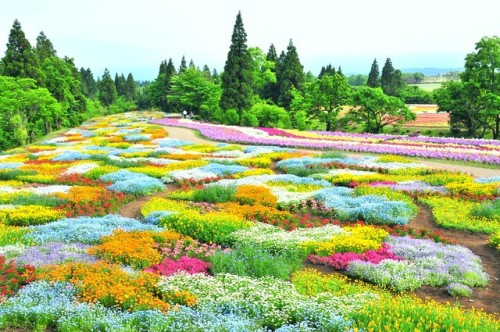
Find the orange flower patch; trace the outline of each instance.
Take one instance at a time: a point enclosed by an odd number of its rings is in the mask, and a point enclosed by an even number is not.
[[[74,186],[69,189],[68,193],[61,193],[55,194],[59,197],[63,199],[67,199],[75,203],[80,203],[91,202],[99,199],[106,193],[106,189],[104,187],[88,186]]]
[[[113,234],[102,238],[102,244],[93,247],[89,249],[89,253],[113,263],[121,263],[132,266],[137,269],[142,269],[161,262],[162,256],[159,248],[159,244],[171,243],[184,238],[182,235],[171,231],[156,232],[148,231],[140,231],[126,232],[122,230],[116,230]]]
[[[139,272],[132,274],[128,274],[118,266],[101,261],[93,264],[79,263],[69,263],[61,265],[56,265],[48,266],[40,271],[36,278],[49,281],[63,281],[72,283],[77,289],[80,300],[85,302],[94,303],[98,302],[107,307],[114,307],[130,311],[156,309],[166,312],[170,308],[169,304],[157,297],[157,293],[156,285],[159,279],[157,275],[145,272]]]
[[[250,185],[243,185],[237,187],[237,191],[234,198],[238,203],[246,205],[263,205],[273,207],[277,204],[277,198],[273,194],[270,189],[262,186]]]

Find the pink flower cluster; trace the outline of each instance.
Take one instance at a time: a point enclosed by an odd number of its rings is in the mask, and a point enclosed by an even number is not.
[[[146,272],[150,272],[166,276],[169,276],[182,271],[191,274],[202,273],[207,274],[210,263],[202,261],[202,260],[185,256],[181,256],[177,261],[169,258],[165,258],[160,264],[154,264],[149,268],[145,269]]]
[[[360,254],[350,252],[344,253],[335,253],[330,256],[323,257],[315,255],[309,255],[308,259],[311,263],[324,265],[332,267],[337,270],[347,270],[348,266],[351,261],[358,260],[369,262],[374,264],[378,264],[383,260],[389,259],[394,260],[404,260],[404,258],[397,256],[391,252],[389,247],[387,244],[383,243],[381,248],[377,250],[369,250],[364,253]]]

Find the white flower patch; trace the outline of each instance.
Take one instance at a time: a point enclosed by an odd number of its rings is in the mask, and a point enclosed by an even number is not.
[[[51,144],[67,142],[67,138],[63,136],[59,137],[56,137],[49,140],[44,141],[43,144]]]
[[[211,156],[213,158],[218,158],[216,157],[225,158],[242,158],[249,157],[243,151],[237,150],[232,150],[228,151],[221,151],[212,153]]]
[[[63,173],[62,172],[63,175],[74,174],[83,174],[99,166],[97,163],[84,163],[86,164],[81,164],[70,167]]]
[[[279,203],[285,202],[298,201],[304,200],[309,198],[315,195],[323,189],[319,189],[314,191],[308,192],[291,192],[281,187],[271,187],[271,189],[272,193],[276,196]]]
[[[16,207],[16,205],[8,204],[0,204],[0,209],[15,209]]]
[[[157,158],[149,157],[140,157],[136,158],[123,158],[123,160],[135,162],[145,162],[153,164],[162,165],[166,165],[174,163],[179,162],[178,160],[170,159]]]
[[[72,186],[64,185],[51,185],[47,186],[32,188],[27,188],[23,190],[26,191],[31,192],[33,193],[43,195],[48,195],[58,193],[68,193]]]
[[[176,180],[185,180],[189,179],[200,180],[206,178],[216,178],[217,174],[210,172],[202,171],[198,169],[190,169],[186,170],[181,170],[173,171],[167,174],[171,177]]]
[[[18,191],[18,189],[16,189],[11,186],[0,186],[0,193],[12,193]]]

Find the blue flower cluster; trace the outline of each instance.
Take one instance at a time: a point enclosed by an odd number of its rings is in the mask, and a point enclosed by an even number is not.
[[[89,159],[91,156],[88,154],[83,153],[76,151],[65,151],[60,154],[52,158],[51,160],[56,161],[67,161],[84,160]]]
[[[486,184],[487,183],[500,182],[500,176],[494,176],[490,177],[480,177],[474,180],[476,181],[474,182]]]
[[[320,180],[307,177],[300,177],[295,175],[289,174],[280,174],[272,176],[272,179],[268,182],[287,182],[295,184],[316,185],[322,186],[327,188],[332,187],[332,184],[325,180]]]
[[[154,211],[146,216],[143,220],[144,223],[154,225],[159,225],[160,221],[162,218],[173,214],[178,212],[168,211]]]
[[[188,141],[178,139],[168,138],[164,138],[156,141],[158,143],[159,147],[177,147],[189,145],[193,145],[193,143]]]
[[[24,164],[21,162],[7,162],[5,163],[0,163],[0,169],[16,169]]]
[[[285,148],[277,146],[269,146],[265,145],[261,146],[256,145],[258,146],[249,146],[245,148],[244,152],[247,153],[253,153],[263,151],[270,152],[268,151],[277,152],[288,152],[295,151],[295,149],[289,148]]]
[[[249,169],[249,168],[245,166],[235,165],[225,165],[217,163],[212,163],[202,167],[197,168],[201,171],[212,173],[216,174],[220,176],[231,174],[233,174],[243,172]]]
[[[72,243],[79,242],[89,244],[99,243],[101,237],[112,234],[113,230],[120,228],[126,231],[145,230],[161,231],[161,228],[151,225],[144,224],[135,219],[127,218],[116,215],[108,215],[101,217],[89,217],[67,218],[47,224],[32,227],[32,232],[27,235],[26,238],[40,244],[59,241],[65,243]]]
[[[126,142],[136,142],[143,141],[147,141],[151,140],[150,135],[138,134],[131,134],[133,135],[128,135],[123,137]]]
[[[316,200],[324,202],[327,208],[332,209],[337,219],[344,221],[350,221],[363,220],[370,224],[406,225],[413,214],[412,209],[404,202],[387,200],[385,197],[372,195],[352,197],[352,189],[339,187],[324,189],[315,195]]]
[[[100,179],[106,182],[113,182],[113,184],[107,187],[110,190],[122,192],[127,194],[144,195],[150,194],[164,189],[164,183],[160,180],[141,173],[132,172],[127,170],[120,170],[115,172],[103,175]]]
[[[281,169],[294,168],[306,168],[306,166],[310,166],[320,164],[332,162],[339,162],[346,163],[346,159],[334,158],[324,158],[304,157],[299,158],[293,158],[282,160],[276,163],[276,167]]]

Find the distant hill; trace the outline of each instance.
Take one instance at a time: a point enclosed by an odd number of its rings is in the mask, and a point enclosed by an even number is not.
[[[457,71],[462,72],[464,68],[458,67],[456,68],[407,68],[399,69],[404,73],[413,73],[418,72],[423,74],[426,76],[437,76],[445,74],[449,72],[453,72]]]

